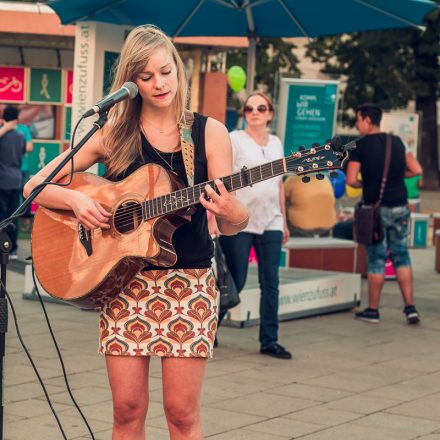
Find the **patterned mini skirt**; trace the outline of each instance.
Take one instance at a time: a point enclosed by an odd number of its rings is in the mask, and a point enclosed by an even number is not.
[[[211,268],[204,269],[172,269],[139,271],[123,291],[100,311],[100,321],[99,352],[106,355],[143,356],[178,357],[197,357],[208,358],[212,357],[218,317],[218,294],[215,279]]]

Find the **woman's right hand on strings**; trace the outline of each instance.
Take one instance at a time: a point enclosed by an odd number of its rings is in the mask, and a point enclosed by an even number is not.
[[[90,197],[78,191],[72,191],[72,196],[70,199],[70,203],[71,208],[79,222],[87,229],[91,230],[99,228],[106,230],[110,229],[109,220],[112,214],[104,208],[97,202]]]

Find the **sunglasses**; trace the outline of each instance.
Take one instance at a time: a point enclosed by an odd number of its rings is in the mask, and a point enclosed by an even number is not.
[[[261,104],[256,107],[256,110],[260,113],[264,113],[268,111],[269,109],[267,105]],[[244,113],[252,113],[254,109],[254,107],[250,106],[245,106],[244,109]]]

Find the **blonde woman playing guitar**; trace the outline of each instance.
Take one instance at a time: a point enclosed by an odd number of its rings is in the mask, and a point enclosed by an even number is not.
[[[212,354],[217,322],[217,291],[211,270],[212,244],[206,224],[206,209],[214,215],[222,234],[235,234],[247,225],[248,214],[245,208],[218,178],[231,173],[231,145],[226,128],[215,120],[195,113],[192,134],[194,145],[194,184],[215,178],[216,192],[210,184],[201,192],[195,210],[177,212],[168,217],[146,221],[144,230],[136,236],[133,253],[140,256],[141,248],[154,257],[129,280],[128,284],[105,303],[100,304],[100,351],[105,357],[112,394],[114,415],[113,439],[145,439],[145,422],[148,406],[148,377],[150,356],[161,356],[162,363],[164,407],[171,439],[203,439],[200,417],[200,394],[207,360]],[[179,188],[169,176],[177,174],[184,183],[187,179],[181,151],[179,125],[187,100],[187,83],[182,62],[170,39],[154,26],[140,26],[129,34],[122,50],[112,90],[117,90],[125,81],[132,81],[138,86],[139,94],[135,99],[118,103],[110,110],[108,122],[101,132],[96,133],[74,158],[74,171],[83,171],[98,162],[106,163],[108,179],[118,182],[133,174],[133,194],[147,187],[151,198]],[[110,260],[113,253],[129,253],[125,219],[135,220],[130,209],[137,200],[127,200],[118,206],[118,220],[113,213],[118,186],[103,180],[90,188],[100,187],[104,194],[101,203],[95,198],[93,190],[81,192],[83,182],[67,188],[51,185],[46,187],[35,201],[40,205],[49,209],[46,216],[70,213],[64,220],[64,228],[70,228],[72,220],[76,222],[80,239],[74,246],[81,258],[90,262],[91,270],[97,274],[105,264],[105,258],[97,259],[98,249],[101,245]],[[67,153],[63,153],[44,168],[27,183],[24,192],[25,197],[50,173]],[[80,286],[83,276],[77,262],[67,256],[71,282],[58,284],[66,291],[75,291],[75,285]],[[58,261],[62,261],[63,245],[62,232],[51,231],[45,242],[60,239]],[[159,240],[182,223],[173,236],[174,255],[165,239],[163,250]],[[127,258],[126,273],[113,274],[114,287],[132,269],[131,260]],[[57,180],[68,179],[71,165],[66,165],[58,175]],[[145,175],[136,169],[147,163],[152,164]],[[164,255],[166,267],[161,266],[160,255]]]

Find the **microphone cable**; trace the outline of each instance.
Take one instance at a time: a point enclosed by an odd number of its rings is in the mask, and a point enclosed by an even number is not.
[[[55,418],[64,440],[68,440],[64,431],[62,425],[56,412],[53,406],[47,390],[41,377],[30,353],[23,339],[19,328],[18,321],[14,305],[9,294],[4,285],[0,279],[1,286],[4,291],[9,303],[13,316],[16,331],[20,342],[25,352],[41,386],[49,406]]]
[[[32,276],[36,292],[46,320],[47,325],[57,353],[62,370],[65,383],[70,398],[84,422],[90,434],[92,439],[95,440],[93,432],[87,420],[76,401],[71,390],[66,371],[63,359],[48,316],[44,303],[38,288],[35,275],[34,267],[32,263]]]
[[[49,318],[36,282],[34,268],[32,263],[32,276],[36,292],[46,320],[47,325],[57,353],[62,370],[65,383],[70,398],[83,420],[91,436],[92,440],[95,440],[93,432],[87,420],[76,401],[73,395],[68,381],[64,363],[60,350],[51,326]],[[8,292],[2,281],[0,280],[1,285],[9,302],[13,316],[15,326],[18,338],[23,348],[42,388],[46,399],[55,418],[64,440],[68,440],[65,433],[60,420],[53,406],[46,388],[37,368],[27,347],[22,338],[14,305]],[[74,162],[73,157],[70,160],[71,166],[69,176],[69,180],[67,183],[49,182],[44,182],[36,186],[32,192],[47,185],[66,186],[70,185],[73,179],[74,169]],[[7,226],[16,218],[20,217],[24,213],[23,203],[10,217],[0,222],[0,231]],[[73,131],[70,149],[73,149],[75,134],[80,123],[85,117],[81,117],[76,124]]]
[[[68,440],[65,433],[60,420],[53,406],[45,385],[29,351],[22,337],[19,326],[15,307],[9,294],[2,281],[0,280],[1,287],[2,287],[8,300],[12,313],[16,332],[22,347],[32,367],[43,390],[45,397],[52,412],[55,418],[64,440]],[[65,383],[70,398],[83,420],[91,436],[92,440],[95,440],[93,432],[86,418],[80,408],[74,397],[69,384],[63,359],[57,342],[42,298],[37,285],[34,271],[34,267],[32,264],[32,276],[36,292],[46,320],[47,325],[57,353],[62,370]]]

